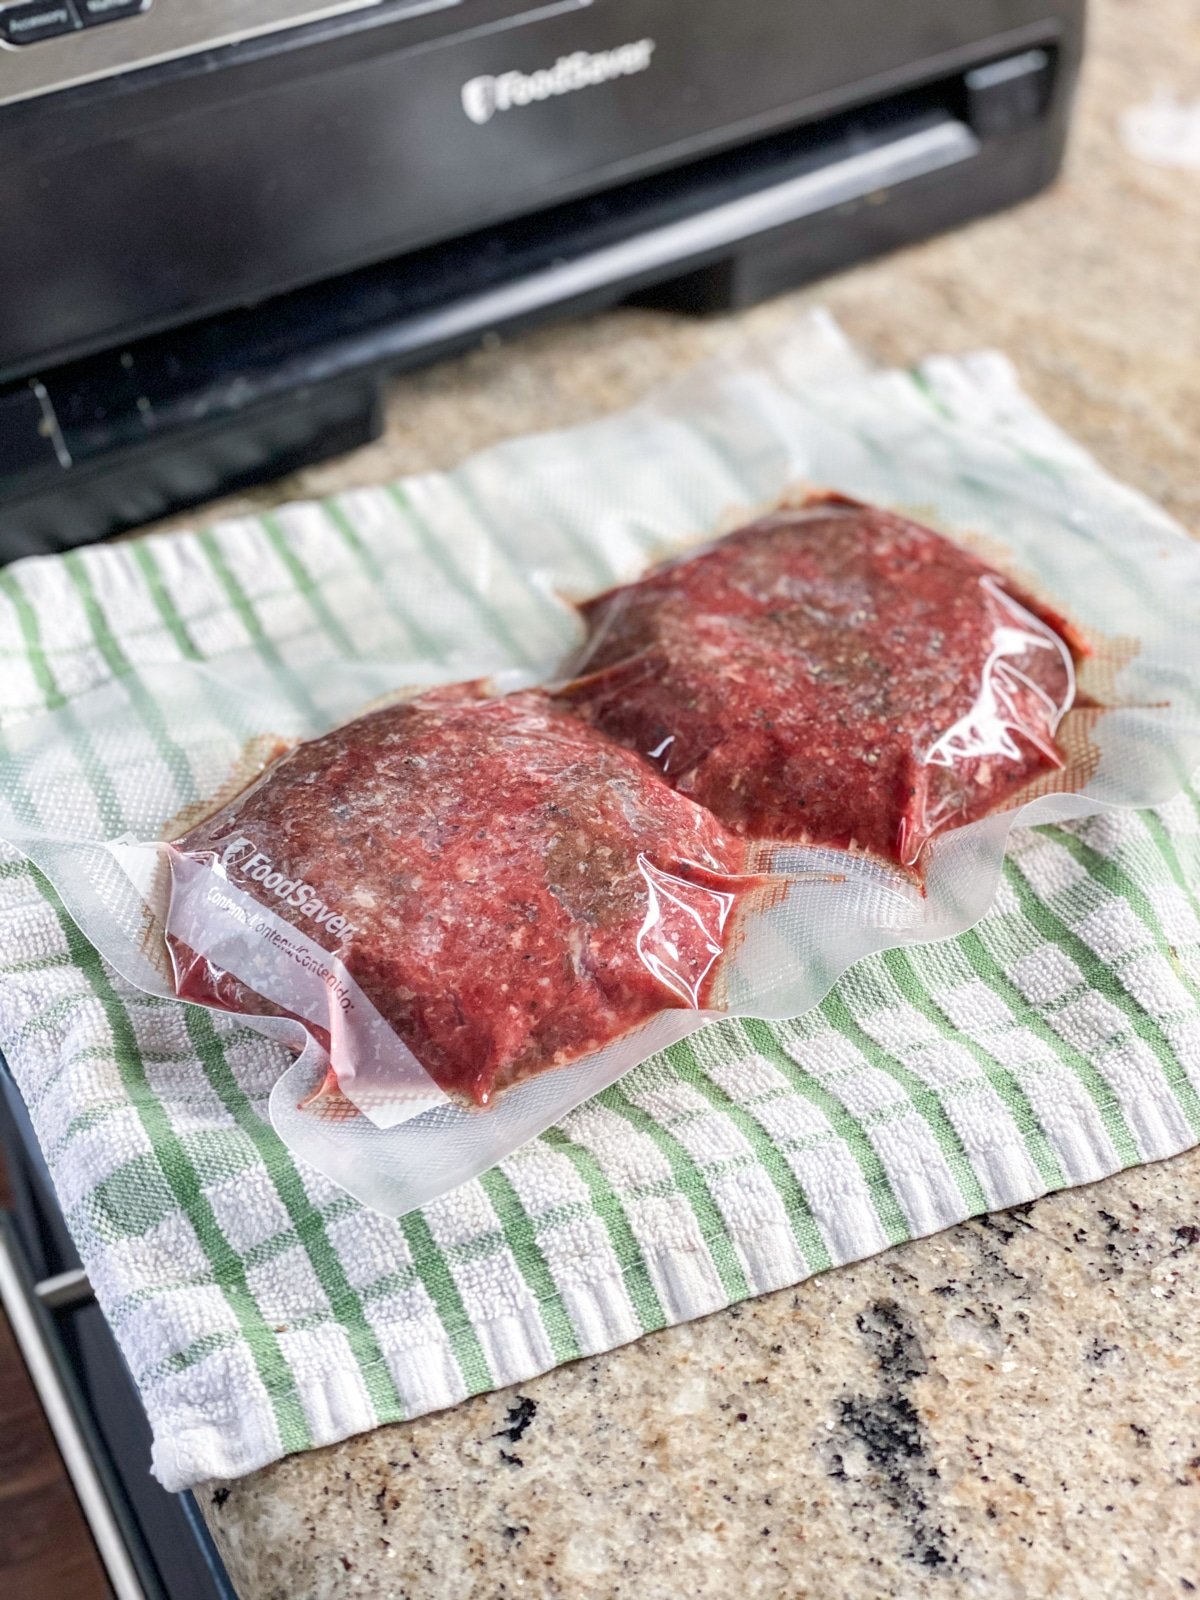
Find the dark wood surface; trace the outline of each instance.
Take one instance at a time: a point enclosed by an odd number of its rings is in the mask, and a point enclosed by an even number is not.
[[[0,1595],[6,1600],[104,1600],[110,1593],[85,1522],[6,1317],[0,1311]],[[6,1176],[0,1159],[0,1209],[9,1203]]]

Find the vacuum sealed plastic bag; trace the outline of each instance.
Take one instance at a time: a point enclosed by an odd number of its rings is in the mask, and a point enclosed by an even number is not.
[[[839,497],[812,496],[584,606],[588,674],[557,690],[490,694],[482,683],[449,686],[372,711],[281,756],[241,793],[169,846],[170,900],[165,927],[177,995],[234,1012],[296,1018],[330,1058],[324,1093],[343,1095],[381,1127],[435,1104],[435,1089],[482,1108],[514,1084],[591,1055],[669,1008],[720,1009],[725,948],[735,948],[750,915],[767,916],[801,880],[772,862],[772,842],[819,844],[915,871],[931,834],[993,810],[1042,774],[1065,766],[1054,735],[1074,702],[1074,662],[1065,631],[1006,589],[1003,576],[928,528]]]
[[[304,1021],[329,1056],[334,1087],[384,1125],[436,1088],[482,1108],[512,1084],[607,1045],[665,1008],[706,1006],[730,911],[752,891],[754,879],[736,877],[746,849],[705,811],[664,784],[647,761],[609,740],[537,690],[489,698],[481,686],[467,683],[374,711],[281,757],[256,783],[169,848],[171,895],[166,927],[177,993],[183,998],[250,1014],[287,1014]]]
[[[122,672],[9,730],[0,757],[0,832],[48,873],[84,933],[126,977],[150,991],[238,1011],[297,1055],[271,1096],[274,1124],[294,1151],[381,1211],[402,1212],[473,1176],[632,1066],[721,1011],[792,1016],[816,1002],[848,964],[874,949],[954,934],[990,903],[1012,823],[1163,802],[1200,761],[1200,551],[1146,501],[1113,483],[1030,407],[998,358],[928,365],[920,376],[867,370],[821,318],[768,356],[706,369],[636,410],[583,429],[499,446],[450,473],[279,512],[272,543],[254,522],[219,531],[223,587],[262,595],[242,645],[168,658],[131,639]],[[306,573],[307,622],[272,608],[269,568],[280,537]],[[803,498],[816,483],[879,507]],[[203,641],[203,574],[196,574],[195,639]]]
[[[670,782],[743,836],[864,851],[913,869],[934,832],[992,811],[1044,771],[1064,765],[1054,737],[1076,694],[1070,626],[955,543],[900,516],[840,497],[813,495],[582,607],[589,634],[564,697],[594,724],[653,760]],[[1074,634],[1075,653],[1087,654],[1087,645]]]

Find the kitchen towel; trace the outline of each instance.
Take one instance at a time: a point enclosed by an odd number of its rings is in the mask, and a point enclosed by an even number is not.
[[[860,961],[815,1009],[788,1023],[719,1022],[650,1060],[479,1180],[396,1222],[374,1214],[288,1155],[266,1119],[266,1099],[287,1058],[239,1020],[143,995],[112,972],[75,928],[49,883],[13,850],[0,846],[0,1046],[28,1104],[80,1254],[139,1386],[154,1431],[154,1470],[168,1488],[249,1471],[283,1455],[443,1406],[948,1225],[1200,1143],[1200,796],[1194,783],[1159,809],[1014,832],[996,904],[969,934]],[[267,666],[386,649],[398,631],[419,651],[428,622],[419,593],[395,581],[415,537],[458,596],[463,655],[439,648],[441,676],[459,676],[488,637],[496,663],[540,654],[538,595],[520,631],[494,597],[523,586],[520,556],[489,528],[480,495],[429,477],[182,534],[26,561],[0,572],[0,738],[24,718],[115,679],[136,699],[140,668],[255,651]],[[995,357],[936,362],[888,381],[887,404],[948,450],[961,427],[990,437],[994,451],[1151,508],[1108,480],[1022,398],[1007,364]],[[846,377],[854,357],[827,325],[808,348],[809,381]],[[127,776],[90,751],[92,782],[119,794]],[[633,540],[628,522],[613,521],[612,548]]]

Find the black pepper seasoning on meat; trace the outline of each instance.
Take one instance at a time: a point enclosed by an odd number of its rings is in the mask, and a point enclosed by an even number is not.
[[[732,908],[754,881],[740,877],[746,847],[704,811],[664,783],[652,766],[538,691],[490,699],[475,685],[458,685],[368,715],[293,750],[241,795],[178,842],[175,857],[220,859],[231,839],[246,839],[290,880],[303,881],[351,926],[332,939],[284,901],[270,907],[340,957],[350,975],[429,1074],[443,1089],[485,1105],[504,1086],[600,1048],[664,1009],[706,1002]],[[247,1013],[281,1009],[230,974],[211,969],[201,954],[176,945],[173,952],[180,996]],[[224,867],[236,888],[263,895],[241,871],[242,851]]]
[[[1040,773],[1061,764],[1054,733],[1075,692],[1070,628],[968,552],[916,522],[836,496],[824,496],[769,516],[582,607],[590,634],[561,698],[601,730],[656,762],[670,782],[746,838],[862,848],[889,862],[912,868],[932,833],[991,811]]]

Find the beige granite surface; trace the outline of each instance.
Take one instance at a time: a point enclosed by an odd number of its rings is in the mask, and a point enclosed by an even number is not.
[[[360,1595],[389,1600],[498,1600],[502,1597],[856,1596],[1105,1597],[1127,1600],[1200,1592],[1200,1154],[1196,1153],[940,1235],[493,1395],[198,1491],[243,1600],[305,1600]],[[1200,528],[1200,174],[1143,166],[1121,146],[1119,112],[1162,89],[1200,97],[1200,0],[1095,0],[1081,114],[1065,177],[1054,191],[1022,208],[758,309],[740,322],[766,334],[804,307],[823,301],[864,348],[887,362],[992,344],[1010,353],[1035,399],[1112,469]],[[625,403],[728,340],[736,330],[631,311],[583,321],[474,355],[396,384],[382,442],[219,509],[236,509],[445,464],[504,435],[580,421]]]

